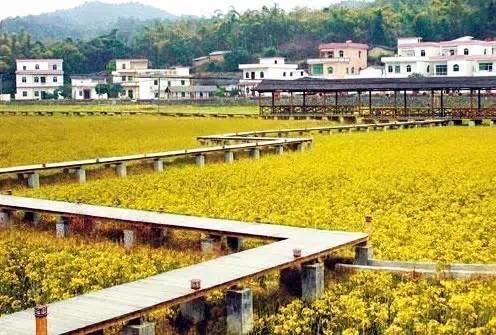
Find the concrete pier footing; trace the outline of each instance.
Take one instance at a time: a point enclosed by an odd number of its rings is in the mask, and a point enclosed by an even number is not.
[[[226,295],[227,312],[227,316],[226,320],[227,324],[227,329],[226,331],[227,335],[245,335],[250,334],[253,330],[253,300],[252,291],[247,288],[239,290],[229,290]]]
[[[156,324],[152,322],[143,322],[138,325],[128,325],[123,328],[122,335],[155,335],[155,332]]]
[[[39,174],[35,172],[29,174],[27,180],[27,186],[30,188],[39,188],[40,186]]]
[[[222,236],[218,235],[209,235],[209,236],[202,239],[201,238],[200,244],[200,248],[202,252],[207,253],[211,253],[222,250],[221,249],[222,243]]]
[[[302,300],[308,303],[310,303],[316,300],[322,296],[324,292],[324,263],[316,263],[314,264],[306,265],[302,266]]]
[[[162,172],[164,169],[164,163],[163,161],[159,159],[155,159],[153,162],[153,167],[155,172]]]
[[[225,163],[226,163],[230,164],[234,162],[234,152],[232,151],[226,151],[224,155],[224,159]]]
[[[195,159],[196,165],[200,167],[204,167],[205,165],[205,155],[197,155]]]
[[[85,183],[87,180],[87,176],[85,168],[81,167],[77,168],[76,168],[75,172],[77,180],[80,183]]]
[[[284,147],[281,145],[277,145],[275,151],[276,155],[282,155],[284,152]]]
[[[370,246],[364,245],[366,246],[357,246],[355,249],[355,264],[358,265],[368,265],[369,261],[373,259],[373,248]]]
[[[127,176],[127,167],[126,163],[120,163],[116,164],[116,172],[117,176],[122,178]]]
[[[135,245],[135,232],[132,230],[123,230],[123,240],[125,249],[129,250],[133,248]]]
[[[0,229],[8,228],[13,222],[13,212],[8,210],[1,210],[0,213]]]
[[[253,159],[260,159],[261,153],[260,149],[258,148],[254,148],[250,150],[250,157]]]
[[[305,149],[304,143],[298,143],[296,147],[296,151],[298,152],[302,152],[306,150]]]
[[[204,298],[197,298],[197,299],[181,304],[179,308],[182,317],[191,323],[195,325],[205,321],[207,308]]]
[[[64,217],[58,217],[56,223],[56,237],[59,238],[63,238],[67,237],[70,233],[70,223],[68,218]]]

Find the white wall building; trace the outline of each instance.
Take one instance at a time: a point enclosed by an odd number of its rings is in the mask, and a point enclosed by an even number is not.
[[[92,74],[88,75],[77,75],[71,76],[72,96],[72,100],[96,100],[107,99],[109,95],[105,94],[99,95],[96,90],[97,85],[102,84],[107,84],[107,78],[105,74]]]
[[[424,76],[491,76],[496,75],[494,70],[496,67],[496,41],[486,41],[476,40],[472,37],[466,36],[451,41],[431,42],[422,42],[420,37],[398,39],[398,52],[396,56],[392,57],[383,57],[382,61],[385,65],[385,74],[386,78],[405,78],[413,74],[420,74]]]
[[[121,84],[124,90],[121,96],[122,99],[141,100],[166,99],[170,97],[167,92],[167,88],[178,87],[184,87],[191,86],[190,67],[176,67],[168,69],[148,69],[149,64],[147,59],[118,59],[116,62],[116,71],[112,72],[112,80],[114,84]]]
[[[17,91],[15,96],[16,100],[40,100],[45,98],[46,94],[52,94],[58,88],[62,87],[64,83],[63,76],[63,59],[17,59],[16,82]]]
[[[302,69],[298,69],[298,64],[287,64],[284,57],[272,57],[270,58],[261,58],[258,64],[240,64],[239,69],[243,71],[242,79],[240,80],[239,84],[241,92],[245,95],[255,95],[253,88],[257,86],[263,79],[282,80],[291,80],[303,78],[308,76],[307,72]]]

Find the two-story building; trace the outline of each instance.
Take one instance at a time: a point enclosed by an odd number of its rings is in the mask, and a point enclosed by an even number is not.
[[[41,100],[46,98],[48,94],[52,95],[55,90],[63,86],[64,84],[63,59],[17,59],[16,62],[17,67],[16,74],[16,100]]]
[[[283,80],[288,80],[299,79],[308,76],[307,72],[303,69],[299,69],[297,64],[292,64],[286,63],[285,58],[281,57],[272,57],[268,58],[260,58],[259,63],[253,64],[240,64],[239,69],[243,71],[242,79],[240,79],[239,84],[240,89],[243,95],[255,95],[255,91],[252,90],[264,79]]]
[[[357,76],[367,67],[368,51],[368,45],[359,43],[355,43],[349,40],[344,43],[327,43],[319,45],[319,58],[306,60],[310,68],[310,75],[313,77],[329,79],[344,79]]]
[[[470,36],[466,36],[451,41],[431,42],[422,42],[422,38],[418,37],[398,39],[398,51],[396,56],[392,57],[384,57],[381,59],[385,66],[385,76],[388,78],[406,78],[413,74],[417,74],[425,76],[490,76],[495,75],[494,69],[496,66],[496,41],[487,41],[477,40]]]
[[[97,91],[97,85],[104,85],[108,83],[108,78],[105,72],[100,73],[79,75],[75,75],[71,76],[72,98],[74,100],[98,100],[107,99],[108,97],[107,93],[101,94]]]
[[[177,67],[166,69],[149,69],[149,62],[145,59],[118,59],[116,62],[116,70],[112,72],[112,79],[113,83],[122,85],[123,91],[121,97],[122,99],[141,100],[166,99],[170,97],[169,93],[174,86],[174,92],[178,92],[179,96],[189,96],[190,91],[187,87],[191,86],[190,73],[189,67]],[[181,87],[185,89],[180,90]]]

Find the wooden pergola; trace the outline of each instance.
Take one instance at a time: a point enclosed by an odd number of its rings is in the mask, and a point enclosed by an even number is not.
[[[257,86],[256,90],[259,94],[260,115],[287,116],[299,115],[318,116],[333,116],[342,115],[381,116],[446,117],[496,118],[496,103],[486,106],[482,106],[482,96],[491,97],[491,91],[496,89],[496,77],[422,77],[423,78],[373,79],[358,79],[332,80],[309,78],[294,80],[264,80]],[[467,106],[446,106],[446,92],[466,92]],[[430,101],[427,106],[416,107],[409,105],[408,100],[421,93],[423,97],[430,95]],[[381,94],[393,97],[393,105],[373,106],[373,95]],[[344,94],[349,97],[349,93],[355,93],[353,104],[339,104]],[[367,95],[368,105],[363,105],[364,95]],[[268,93],[270,97],[270,102],[263,98]],[[281,96],[286,97],[281,104]],[[398,103],[401,95],[402,103]],[[439,101],[436,106],[435,99]]]

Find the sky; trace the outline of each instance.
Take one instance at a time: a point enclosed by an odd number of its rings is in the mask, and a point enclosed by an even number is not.
[[[173,14],[178,15],[187,14],[201,16],[208,16],[218,9],[225,11],[231,7],[233,7],[240,11],[248,9],[257,9],[265,5],[272,6],[276,1],[282,8],[291,9],[298,6],[303,7],[321,8],[327,6],[332,3],[339,2],[339,0],[196,0],[188,1],[166,0],[134,0],[134,1],[153,6],[163,9]],[[18,16],[23,16],[33,14],[37,14],[54,11],[58,9],[64,9],[71,8],[84,3],[88,0],[21,0],[13,1],[1,0],[0,9],[0,19],[7,17]],[[115,0],[103,0],[103,2],[112,3],[124,3],[129,1]]]

